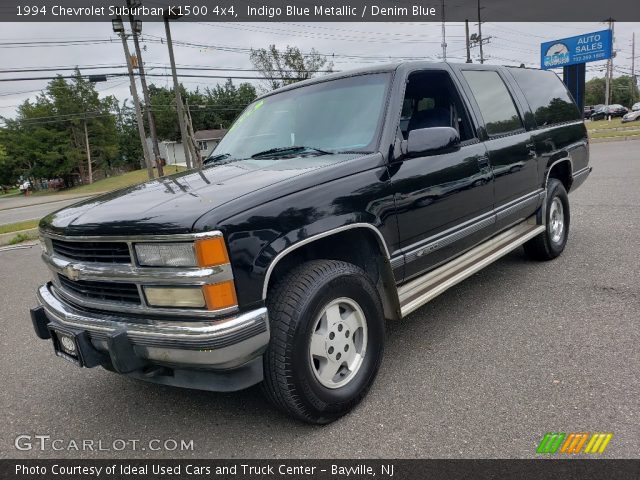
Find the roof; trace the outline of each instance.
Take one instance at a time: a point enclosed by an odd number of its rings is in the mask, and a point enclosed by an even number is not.
[[[195,132],[194,135],[195,140],[218,140],[222,138],[227,133],[228,129],[211,129],[209,130],[200,130]]]

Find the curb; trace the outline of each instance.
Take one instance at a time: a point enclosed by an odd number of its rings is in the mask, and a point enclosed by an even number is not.
[[[108,192],[97,192],[92,194],[84,195],[80,195],[66,198],[45,200],[48,197],[43,197],[43,201],[34,203],[31,203],[27,205],[23,205],[11,207],[0,207],[0,211],[16,209],[23,208],[52,203],[74,200],[79,200],[92,197],[98,195]]]
[[[38,238],[38,228],[34,228],[30,229],[24,230],[19,231],[6,233],[4,234],[0,234],[0,246],[10,245],[12,240],[18,235],[22,234],[27,236],[25,240],[32,240]]]
[[[636,141],[640,140],[640,134],[635,136],[619,136],[605,137],[591,138],[589,139],[590,143],[603,143],[621,141]]]

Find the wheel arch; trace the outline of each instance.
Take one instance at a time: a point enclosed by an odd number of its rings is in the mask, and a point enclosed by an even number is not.
[[[395,280],[391,266],[389,250],[381,233],[375,226],[367,223],[353,223],[313,235],[288,246],[278,253],[269,264],[264,277],[262,293],[262,299],[266,300],[267,294],[270,287],[293,267],[304,261],[316,259],[327,259],[342,260],[356,265],[362,268],[373,281],[379,293],[384,309],[385,318],[392,320],[401,319],[399,300]],[[359,245],[357,249],[350,248],[355,241]]]
[[[573,162],[571,156],[569,155],[554,161],[548,167],[546,175],[544,188],[546,189],[548,182],[550,178],[556,178],[562,182],[567,192],[569,192],[573,181]]]

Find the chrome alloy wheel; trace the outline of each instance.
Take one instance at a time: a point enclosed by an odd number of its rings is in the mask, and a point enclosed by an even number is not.
[[[564,210],[563,205],[559,197],[555,197],[552,202],[550,207],[549,222],[550,234],[552,242],[556,243],[560,243],[562,239],[564,232]]]
[[[343,297],[334,300],[326,305],[314,322],[309,347],[309,357],[311,364],[311,368],[317,380],[324,386],[331,389],[339,388],[349,383],[357,374],[363,362],[367,345],[367,323],[366,318],[360,306],[352,299]]]

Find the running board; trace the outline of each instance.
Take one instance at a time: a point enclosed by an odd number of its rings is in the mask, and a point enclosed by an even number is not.
[[[535,216],[519,224],[476,247],[450,262],[402,286],[398,290],[402,317],[404,317],[428,302],[451,287],[482,269],[544,231],[545,226],[535,224]]]

